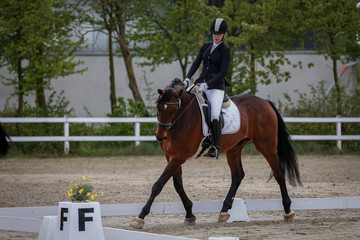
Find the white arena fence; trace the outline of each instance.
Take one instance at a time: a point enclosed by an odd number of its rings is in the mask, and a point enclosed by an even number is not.
[[[35,207],[26,207],[0,208],[0,230],[39,233],[43,218],[57,215],[58,206],[39,206]],[[296,198],[292,199],[292,210],[319,210],[356,209],[360,209],[360,197],[340,197],[338,198]],[[147,233],[139,231],[133,231],[103,227],[106,240],[125,239],[133,240],[137,239],[162,240],[176,240],[174,239],[190,240],[190,238],[179,237]],[[108,204],[100,205],[101,213],[101,217],[130,216],[137,216],[141,210],[145,203],[133,203],[131,204]],[[246,211],[283,211],[282,199],[251,199],[244,200]],[[151,208],[150,214],[184,214],[185,210],[181,202],[155,202]],[[193,201],[193,213],[217,213],[222,205],[223,201]]]
[[[105,118],[107,117],[97,118],[68,117],[37,118],[0,118],[1,123],[64,123],[64,136],[10,136],[12,142],[64,142],[64,150],[66,154],[70,152],[70,141],[135,141],[136,145],[140,145],[140,141],[156,141],[155,136],[140,136],[141,123],[157,123],[157,117],[141,117]],[[291,135],[291,140],[333,140],[337,141],[337,146],[340,151],[342,147],[340,143],[344,140],[360,140],[360,135],[342,135],[341,128],[341,123],[360,123],[360,117],[337,117],[317,118],[289,117],[284,117],[284,121],[288,123],[335,123],[336,131],[336,135]],[[134,136],[70,136],[70,123],[134,123]]]

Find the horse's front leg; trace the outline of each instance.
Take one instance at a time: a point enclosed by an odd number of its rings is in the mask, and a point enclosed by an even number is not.
[[[186,225],[194,225],[195,223],[196,217],[193,215],[192,210],[193,203],[191,201],[188,197],[183,187],[182,176],[182,170],[181,165],[176,171],[174,175],[173,176],[173,181],[175,189],[179,195],[186,211],[186,215],[184,223]]]
[[[241,152],[244,146],[244,145],[240,146],[236,146],[232,149],[231,149],[226,153],[227,157],[228,164],[230,168],[231,172],[231,185],[227,195],[223,203],[223,206],[219,215],[218,219],[218,223],[225,222],[230,218],[230,213],[229,215],[228,210],[232,208],[233,201],[236,193],[241,183],[241,182],[245,175],[242,164],[241,159]]]
[[[162,174],[159,178],[154,184],[149,198],[138,217],[133,220],[130,224],[130,226],[137,229],[141,229],[143,226],[145,222],[144,221],[145,216],[149,214],[152,204],[155,199],[156,196],[159,195],[163,188],[167,182],[174,174],[178,167],[182,166],[180,165],[185,161],[181,161],[173,158],[169,160],[167,165]]]

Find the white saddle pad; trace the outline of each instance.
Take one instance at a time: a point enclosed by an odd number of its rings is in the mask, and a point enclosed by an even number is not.
[[[222,130],[222,134],[233,134],[240,130],[240,113],[237,106],[236,105],[231,99],[230,101],[230,106],[226,108],[222,108],[222,110],[224,118],[224,126]],[[198,96],[195,94],[197,99],[199,108],[200,108],[202,119],[202,130],[203,134],[205,137],[210,135],[209,128],[205,120],[205,117],[203,111],[203,107],[201,107],[205,104],[200,103]]]

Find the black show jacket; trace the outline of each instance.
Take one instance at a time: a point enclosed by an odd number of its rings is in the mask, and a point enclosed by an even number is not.
[[[200,49],[198,54],[194,62],[188,72],[186,77],[190,79],[194,74],[199,67],[202,61],[203,65],[202,71],[199,77],[195,82],[195,84],[207,83],[209,89],[216,89],[225,90],[225,86],[230,86],[230,84],[224,79],[229,67],[230,63],[230,49],[223,41],[215,48],[211,54],[210,53],[213,42],[207,42],[209,43],[204,43]]]

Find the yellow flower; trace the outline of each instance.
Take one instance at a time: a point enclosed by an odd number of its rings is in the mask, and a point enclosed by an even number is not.
[[[104,192],[101,192],[101,194],[92,194],[91,191],[89,193],[88,191],[93,188],[89,183],[83,183],[85,182],[83,181],[88,182],[92,179],[94,179],[94,177],[90,175],[86,176],[83,176],[78,179],[75,181],[71,181],[70,184],[72,184],[72,188],[67,191],[68,196],[70,197],[72,201],[80,202],[85,199],[89,202],[95,199],[99,196],[104,196]],[[76,183],[76,181],[78,181],[81,183]]]

